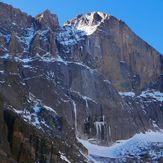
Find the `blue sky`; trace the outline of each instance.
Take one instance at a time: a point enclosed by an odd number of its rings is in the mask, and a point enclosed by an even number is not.
[[[112,15],[126,22],[133,31],[138,35],[163,54],[163,0],[3,0],[3,2],[14,5],[13,6],[21,9],[25,12],[33,16],[37,15],[46,9],[48,9],[52,12],[57,14],[59,17],[61,25],[67,20],[72,18],[79,14],[94,11],[101,11]]]

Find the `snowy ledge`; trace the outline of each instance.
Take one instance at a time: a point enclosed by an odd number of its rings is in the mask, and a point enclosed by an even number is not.
[[[118,93],[122,96],[127,96],[134,97],[135,95],[135,93],[133,92],[120,92]]]
[[[150,97],[158,101],[163,102],[163,93],[159,91],[153,90],[145,90],[147,91],[143,91],[139,96],[140,97],[146,97],[144,98]]]
[[[136,96],[137,95],[133,92],[119,92],[120,95],[126,97],[124,96],[129,97],[139,97],[140,98],[141,97],[148,98],[148,97],[158,101],[163,102],[163,93],[159,91],[155,90],[145,90],[147,91],[142,91],[140,95]]]

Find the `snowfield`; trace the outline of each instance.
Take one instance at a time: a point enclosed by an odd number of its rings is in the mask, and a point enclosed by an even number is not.
[[[161,144],[159,145],[163,146],[163,130],[162,130],[155,132],[153,131],[149,131],[145,133],[140,133],[135,135],[131,138],[126,140],[122,140],[118,141],[111,146],[109,147],[101,146],[93,144],[92,145],[89,141],[80,139],[78,137],[78,140],[84,147],[88,149],[88,159],[91,160],[93,159],[94,161],[94,157],[113,158],[121,158],[127,155],[139,156],[142,152],[143,150],[150,149],[151,145],[154,144]],[[152,151],[151,156],[152,154],[154,158],[155,157],[163,156],[163,151],[160,151],[159,155],[155,155],[154,151]],[[150,151],[151,152],[152,148]]]

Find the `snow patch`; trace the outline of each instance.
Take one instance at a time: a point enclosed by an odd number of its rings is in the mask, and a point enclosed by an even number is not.
[[[59,43],[63,45],[68,47],[78,44],[78,42],[79,42],[85,39],[85,34],[84,32],[79,30],[76,28],[72,26],[65,26],[61,29],[63,30],[58,34],[57,39]],[[69,50],[68,51],[69,53]]]
[[[89,26],[84,25],[80,24],[76,26],[76,29],[82,31],[87,35],[92,35],[97,29],[99,25]]]
[[[29,58],[25,58],[21,59],[19,57],[19,61],[23,62],[24,63],[28,63],[33,61],[33,59],[28,57]]]
[[[64,58],[63,60],[61,56],[57,55],[57,57],[56,61],[60,62],[66,65],[68,64],[66,60],[65,62]]]
[[[140,97],[146,97],[144,98],[150,97],[158,101],[163,102],[163,93],[159,91],[153,90],[145,90],[147,91],[143,91],[139,96]]]
[[[34,36],[35,32],[34,27],[32,26],[29,28],[27,28],[27,32],[25,36],[20,38],[27,46],[27,48],[25,48],[25,51],[28,51],[30,46],[30,44]]]
[[[155,90],[148,90],[141,92],[142,93],[138,96],[137,97],[152,98],[153,100],[157,100],[158,101],[163,102],[163,93],[159,91]],[[135,97],[136,96],[134,92],[120,92],[118,93],[122,96],[126,96]]]
[[[44,105],[43,104],[43,108],[44,108],[48,111],[55,113],[56,116],[57,114],[57,112],[55,110],[48,106]]]
[[[63,153],[59,151],[60,154],[60,158],[66,162],[69,163],[71,163],[64,154],[65,153]]]
[[[10,55],[9,57],[9,54],[5,54],[2,56],[0,56],[1,59],[9,59]]]
[[[38,117],[36,113],[31,113],[27,110],[18,110],[14,109],[15,112],[22,117],[24,121],[34,126],[39,129],[43,128],[41,126],[41,124]]]
[[[79,19],[76,19],[73,25],[74,27],[75,28],[80,31],[83,31],[85,34],[86,35],[88,36],[93,34],[94,32],[98,30],[98,28],[101,24],[102,23],[108,18],[108,15],[101,12],[93,12],[91,13],[82,15]],[[101,18],[101,20],[95,20],[94,16],[96,15],[94,14],[98,14]],[[71,23],[68,24],[71,25]]]
[[[0,81],[0,84],[4,84],[6,82],[4,81]]]
[[[52,108],[42,103],[40,99],[37,99],[30,91],[29,96],[29,100],[30,104],[31,102],[35,103],[35,107],[36,106],[39,104],[41,105],[38,107],[43,107],[41,108],[48,110],[46,111],[53,112],[56,116],[57,114],[57,112]]]
[[[104,82],[110,85],[111,83],[112,82],[108,80],[104,80]]]
[[[127,96],[134,97],[135,95],[135,93],[133,92],[120,92],[118,93],[122,96]]]
[[[74,90],[70,89],[71,92],[77,94],[79,97],[80,95],[80,98],[84,99],[86,101],[92,101],[92,102],[97,104],[97,102],[93,99],[90,97],[79,94],[81,93]]]
[[[40,113],[41,111],[41,105],[38,103],[36,103],[33,109],[35,112],[36,113]]]

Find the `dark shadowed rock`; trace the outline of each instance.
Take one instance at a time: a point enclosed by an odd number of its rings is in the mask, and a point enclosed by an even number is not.
[[[20,40],[18,38],[14,33],[13,31],[11,34],[11,35],[9,43],[9,53],[12,55],[19,55],[19,56],[23,54],[23,50]]]
[[[56,35],[55,33],[50,30],[46,29],[45,31],[37,31],[35,34],[35,35],[31,41],[30,46],[29,52],[31,55],[35,55],[38,54],[42,56],[43,55],[49,54],[54,55],[56,54],[57,49],[55,41]]]

